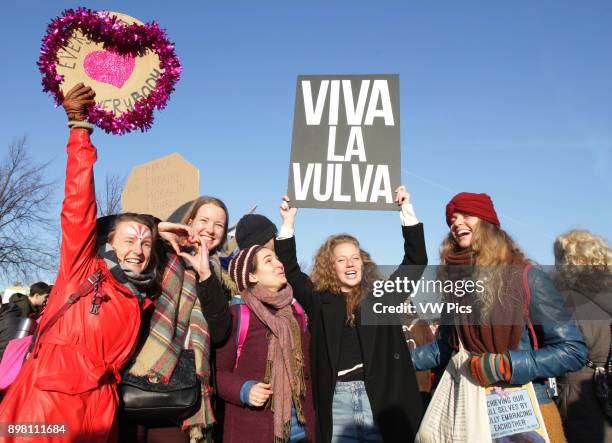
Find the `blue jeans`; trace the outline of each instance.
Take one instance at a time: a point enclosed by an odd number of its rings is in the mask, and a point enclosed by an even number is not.
[[[382,442],[382,438],[377,427],[374,422],[370,403],[365,389],[365,385],[363,381],[352,381],[350,382],[337,382],[334,394],[332,408],[332,414],[333,426],[331,439],[333,443],[364,442]]]
[[[291,425],[291,429],[290,434],[289,443],[296,443],[302,441],[306,438],[305,429],[303,425],[298,422],[295,408],[292,404]]]

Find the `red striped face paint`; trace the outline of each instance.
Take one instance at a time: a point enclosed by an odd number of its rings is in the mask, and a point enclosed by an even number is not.
[[[121,222],[116,228],[111,245],[115,251],[121,265],[124,269],[128,269],[136,273],[141,273],[145,271],[150,260],[153,245],[153,241],[151,229],[145,225],[135,222]]]
[[[128,226],[127,232],[134,236],[142,242],[146,239],[151,239],[152,235],[151,230],[146,226],[141,224],[133,223]]]

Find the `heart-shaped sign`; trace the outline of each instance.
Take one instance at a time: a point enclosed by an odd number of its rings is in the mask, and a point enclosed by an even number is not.
[[[120,89],[130,77],[134,69],[135,59],[130,55],[121,55],[108,51],[93,51],[86,55],[83,64],[85,71],[90,78],[99,82],[111,84]]]
[[[165,107],[175,84],[179,79],[182,68],[174,50],[174,46],[155,22],[144,24],[133,18],[120,13],[98,12],[83,8],[75,10],[65,10],[62,15],[51,22],[43,39],[38,65],[42,76],[43,90],[52,94],[58,106],[63,102],[63,93],[79,82],[92,86],[96,92],[96,105],[88,110],[88,120],[109,133],[122,134],[137,129],[144,131],[150,128],[153,121],[153,111]]]

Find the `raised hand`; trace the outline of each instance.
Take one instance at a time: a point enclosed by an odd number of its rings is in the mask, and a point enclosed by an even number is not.
[[[82,83],[78,83],[69,91],[65,95],[63,103],[63,106],[69,121],[82,121],[86,120],[87,112],[88,107],[94,104],[95,93],[91,87],[86,86]]]
[[[401,207],[404,203],[409,204],[411,201],[411,195],[406,189],[404,185],[400,185],[395,191],[396,196],[395,199],[395,203]]]
[[[295,220],[297,213],[297,208],[290,206],[290,200],[288,196],[283,196],[281,205],[280,206],[280,214],[283,220],[283,226],[293,229],[295,224]]]
[[[190,244],[196,243],[191,227],[180,223],[160,222],[158,225],[158,230],[160,237],[169,242],[175,252],[179,255],[181,254],[180,246],[185,246],[185,244],[180,244],[186,242]]]
[[[193,255],[187,252],[179,252],[179,255],[189,263],[194,270],[198,273],[200,282],[207,280],[212,274],[210,267],[209,256],[209,252],[206,246],[206,242],[202,235],[197,240],[197,251],[195,255]]]

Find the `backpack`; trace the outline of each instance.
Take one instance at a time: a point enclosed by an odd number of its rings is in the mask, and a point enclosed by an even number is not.
[[[251,312],[247,305],[242,298],[234,296],[230,304],[238,306],[237,315],[237,325],[238,323],[236,338],[237,349],[234,369],[237,368],[238,364],[248,331]],[[301,305],[294,299],[292,302],[292,309],[297,316],[297,320],[300,327],[305,333],[308,325],[307,315]]]

